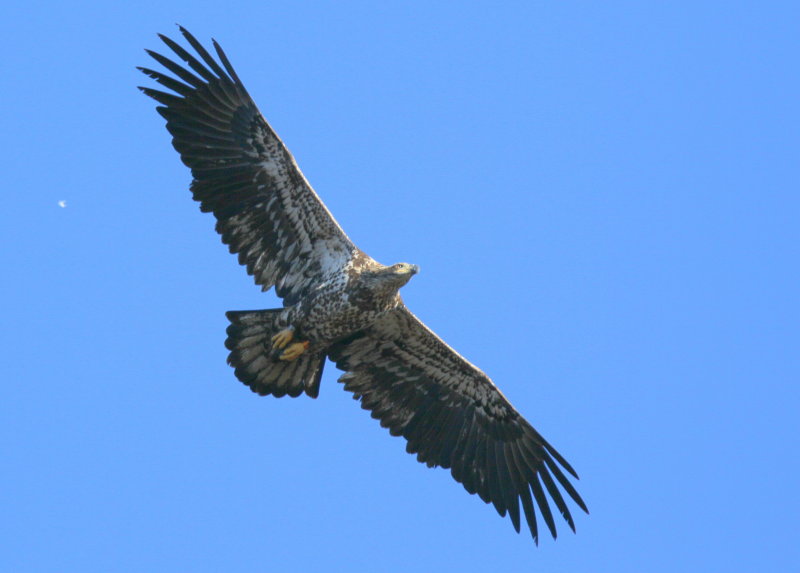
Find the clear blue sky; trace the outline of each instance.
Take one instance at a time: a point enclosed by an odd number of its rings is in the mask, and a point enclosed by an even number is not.
[[[516,571],[713,572],[800,571],[798,468],[800,383],[798,282],[800,190],[800,8],[789,2],[412,2],[259,2],[20,2],[0,8],[3,222],[0,226],[3,305],[0,419],[0,570],[9,572]],[[143,48],[161,48],[155,33],[177,34],[177,21],[204,41],[217,37],[267,118],[292,150],[306,175],[355,242],[380,262],[410,261],[423,269],[403,291],[408,305],[448,342],[491,375],[519,410],[567,457],[582,477],[578,487],[593,513],[577,517],[577,536],[561,524],[559,540],[543,539],[539,548],[443,472],[420,465],[341,389],[329,364],[319,400],[259,398],[238,382],[225,362],[225,310],[277,307],[273,293],[262,294],[226,249],[187,191],[189,179],[151,102],[134,88],[148,80],[133,68],[149,63]]]

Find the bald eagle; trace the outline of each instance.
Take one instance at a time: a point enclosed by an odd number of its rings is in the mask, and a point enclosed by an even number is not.
[[[586,513],[587,507],[561,468],[578,479],[572,467],[514,408],[489,377],[447,345],[406,308],[398,292],[419,269],[404,262],[385,267],[368,256],[350,240],[306,180],[289,151],[262,116],[220,46],[213,40],[218,61],[184,27],[179,29],[194,54],[164,35],[159,37],[184,65],[150,50],[146,52],[173,75],[147,68],[137,68],[170,91],[139,87],[160,104],[156,109],[165,120],[173,145],[193,175],[191,190],[202,212],[213,212],[221,238],[264,291],[273,287],[284,303],[281,309],[227,312],[229,361],[238,379],[259,395],[317,397],[326,358],[345,373],[338,379],[392,435],[406,438],[408,451],[430,467],[445,467],[468,492],[493,505],[501,516],[509,515],[516,532],[520,532],[520,504],[534,541],[538,543],[537,507],[553,538],[558,535],[547,495],[574,532],[574,521],[561,489]]]

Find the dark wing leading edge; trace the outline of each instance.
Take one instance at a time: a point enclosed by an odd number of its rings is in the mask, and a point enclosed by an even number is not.
[[[196,57],[162,34],[161,39],[186,65],[182,65],[148,49],[148,54],[175,76],[145,68],[138,68],[174,94],[145,87],[139,89],[161,104],[156,110],[167,120],[167,128],[173,137],[173,145],[194,176],[191,186],[194,199],[200,202],[202,211],[214,213],[218,221],[216,228],[223,240],[264,290],[274,286],[286,304],[292,304],[322,276],[343,267],[356,249],[308,183],[289,152],[258,110],[218,44],[213,42],[221,66],[190,33],[179,28],[196,53]]]
[[[361,403],[393,435],[408,439],[407,450],[429,466],[450,468],[452,475],[470,493],[477,493],[485,503],[492,503],[502,517],[508,512],[516,530],[520,530],[520,501],[533,538],[538,543],[536,505],[552,536],[556,538],[556,529],[546,492],[574,532],[574,521],[558,485],[588,514],[586,505],[559,466],[577,478],[577,474],[567,462],[513,407],[486,375],[455,352],[403,306],[388,314],[367,330],[334,346],[329,356],[344,373],[340,379]]]

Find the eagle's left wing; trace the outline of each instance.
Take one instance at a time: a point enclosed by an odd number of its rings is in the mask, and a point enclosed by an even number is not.
[[[357,250],[306,180],[292,156],[259,111],[219,45],[213,42],[220,63],[184,28],[179,29],[195,52],[196,56],[165,36],[159,36],[185,66],[155,52],[147,52],[174,76],[147,68],[138,68],[174,94],[146,87],[140,89],[161,104],[156,110],[167,120],[167,128],[173,137],[173,145],[192,172],[192,192],[204,212],[213,212],[217,219],[217,229],[223,240],[264,290],[274,286],[285,304],[293,304],[306,293],[311,291],[321,278],[344,267]]]
[[[532,535],[539,542],[534,499],[552,536],[556,538],[556,530],[545,489],[571,528],[575,529],[573,519],[556,482],[563,488],[581,509],[588,512],[586,505],[560,468],[559,464],[577,479],[577,474],[561,455],[520,415],[486,375],[454,351],[402,305],[377,321],[372,327],[334,346],[329,354],[339,368],[347,372],[339,378],[361,403],[393,435],[408,439],[407,450],[429,466],[450,467],[452,475],[470,493],[477,493],[485,503],[492,503],[502,517],[508,512],[516,530],[520,530],[520,500]]]

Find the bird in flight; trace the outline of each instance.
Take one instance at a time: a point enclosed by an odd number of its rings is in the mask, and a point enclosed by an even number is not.
[[[194,53],[162,34],[160,38],[182,63],[147,49],[147,53],[172,75],[149,68],[137,68],[168,90],[139,87],[158,103],[157,112],[164,118],[175,149],[192,173],[191,191],[202,212],[213,212],[222,240],[264,292],[273,287],[284,308],[249,311],[229,311],[226,346],[237,378],[259,395],[317,397],[324,366],[328,358],[343,372],[338,381],[393,435],[406,438],[408,451],[430,467],[444,467],[470,493],[493,505],[501,516],[508,514],[517,533],[521,529],[521,509],[534,541],[538,543],[537,509],[553,538],[558,535],[549,499],[574,532],[575,523],[562,491],[587,514],[587,507],[563,470],[578,479],[571,465],[522,417],[486,374],[462,357],[422,323],[404,304],[398,292],[420,269],[406,262],[386,266],[369,257],[350,240],[300,171],[295,160],[257,108],[220,46],[213,40],[217,60],[186,29],[178,28]]]

